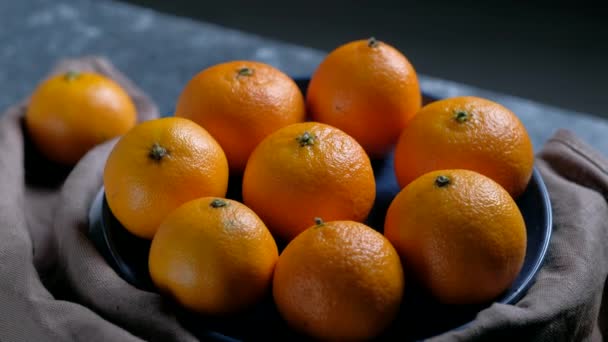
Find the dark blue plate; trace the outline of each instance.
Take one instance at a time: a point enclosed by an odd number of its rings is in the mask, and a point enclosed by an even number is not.
[[[131,284],[145,290],[154,291],[148,272],[147,265],[149,241],[140,239],[131,234],[118,222],[109,209],[102,188],[96,197],[90,210],[89,223],[89,235],[101,253],[118,274]],[[203,340],[227,341],[269,339],[273,338],[296,340],[306,339],[289,329],[276,310],[269,292],[259,304],[247,311],[240,314],[222,318],[206,317],[189,313],[177,308],[181,322]],[[437,303],[421,288],[408,277],[407,287],[399,316],[383,337],[398,338],[404,340],[418,340],[433,336],[449,330],[461,328],[473,319],[478,312],[493,303],[471,306],[450,306]],[[552,229],[552,216],[549,195],[539,172],[535,169],[527,189],[516,201],[523,215],[527,230],[527,250],[523,268],[511,287],[493,301],[506,304],[515,304],[532,284],[535,276],[541,266],[548,247]],[[383,227],[386,210],[399,190],[393,171],[393,156],[391,152],[385,160],[374,160],[373,164],[377,186],[377,199],[366,223],[370,226],[381,231]],[[241,201],[241,179],[233,177],[230,181],[227,197]],[[308,80],[301,79],[296,81],[305,92]],[[277,240],[280,249],[284,248],[284,243]],[[434,99],[425,98],[426,103]]]

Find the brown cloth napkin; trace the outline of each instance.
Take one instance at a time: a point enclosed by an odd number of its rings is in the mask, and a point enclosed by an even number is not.
[[[192,341],[197,340],[180,325],[173,312],[157,294],[138,290],[121,279],[102,258],[86,235],[88,210],[102,183],[103,166],[114,141],[99,146],[86,155],[72,171],[61,187],[43,190],[26,184],[23,167],[23,135],[20,124],[24,104],[9,110],[0,120],[0,304],[0,341],[158,341]],[[533,286],[516,305],[496,304],[478,314],[476,320],[465,329],[435,337],[436,341],[469,340],[519,340],[570,341],[601,340],[602,334],[607,337],[608,301],[607,275],[608,270],[608,161],[567,131],[559,131],[545,146],[538,156],[537,164],[550,192],[554,217],[554,232],[546,261]],[[137,104],[141,120],[158,117],[157,109],[146,96],[107,62],[97,57],[62,62],[54,72],[69,69],[89,69],[109,75],[125,86]]]

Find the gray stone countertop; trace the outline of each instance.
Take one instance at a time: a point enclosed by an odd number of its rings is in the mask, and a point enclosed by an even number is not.
[[[241,59],[259,60],[275,66],[293,77],[304,77],[311,74],[324,56],[324,52],[278,42],[261,37],[209,24],[161,14],[154,11],[108,0],[19,0],[21,1],[0,1],[0,111],[27,96],[55,62],[62,58],[89,55],[104,55],[152,97],[165,115],[172,113],[178,94],[189,79],[207,66],[228,60]],[[608,121],[582,113],[567,111],[527,100],[421,75],[421,86],[425,94],[438,98],[462,95],[482,96],[496,101],[515,111],[530,133],[536,150],[559,128],[567,128],[604,154],[608,156]]]

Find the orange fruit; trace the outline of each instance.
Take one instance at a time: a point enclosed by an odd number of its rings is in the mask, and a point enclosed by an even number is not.
[[[526,227],[522,216],[512,197],[498,184],[489,178],[473,171],[465,170],[438,170],[423,175],[401,190],[391,204],[386,215],[384,234],[396,248],[404,264],[427,289],[441,302],[449,304],[472,304],[486,302],[496,297],[508,288],[517,276],[523,264],[526,250]]]
[[[379,233],[363,224],[351,221],[338,221],[323,223],[319,220],[316,225],[307,229],[290,242],[281,254],[277,263],[273,280],[273,296],[279,312],[292,328],[322,340],[356,340],[369,339],[381,333],[394,319],[398,312],[403,293],[404,277],[398,254],[390,243]]]
[[[393,147],[406,124],[416,113],[421,105],[421,95],[417,75],[413,67],[404,55],[386,43],[371,39],[354,41],[341,46],[330,53],[322,62],[311,78],[306,97],[307,105],[313,119],[336,127],[343,130],[358,141],[372,158],[382,157]]]
[[[205,197],[185,203],[169,215],[162,223],[152,242],[149,257],[149,268],[151,277],[155,285],[164,293],[168,294],[185,307],[196,312],[213,315],[234,313],[244,309],[260,300],[270,289],[274,267],[278,258],[278,251],[275,241],[264,224],[254,212],[239,202],[221,198]]]
[[[534,159],[533,148],[525,127],[511,111],[497,103],[477,97],[456,97],[434,102],[421,109],[416,116],[403,131],[395,150],[394,164],[397,180],[402,188],[421,175],[434,170],[447,169],[467,169],[479,172],[491,178],[500,184],[515,198],[525,190],[532,174]]]
[[[291,125],[280,129],[263,140],[252,153],[244,173],[242,189],[244,203],[254,210],[264,221],[275,235],[286,240],[291,239],[308,227],[315,217],[321,216],[331,220],[346,220],[363,221],[371,210],[375,197],[375,179],[370,161],[361,146],[350,136],[338,129],[324,124],[313,122],[306,122]]]
[[[89,72],[69,72],[62,74],[56,75],[42,82],[35,90],[32,95],[25,114],[25,124],[30,137],[36,146],[45,157],[60,164],[73,165],[90,149],[100,143],[125,133],[135,125],[137,116],[135,105],[124,89],[114,81],[104,76]]]
[[[242,172],[251,153],[257,144],[269,134],[282,127],[299,122],[304,121],[306,112],[302,93],[293,80],[279,70],[267,64],[251,61],[233,61],[216,65],[204,70],[191,79],[181,93],[177,105],[175,115],[191,119],[207,129],[218,141],[226,153],[231,170],[238,173]]]
[[[161,222],[169,213],[187,201],[204,196],[225,196],[228,182],[228,167],[225,155],[218,143],[202,127],[187,119],[171,117],[147,121],[136,126],[121,138],[111,152],[107,160],[104,172],[104,181],[106,198],[111,211],[127,230],[139,237],[149,239],[153,237]]]

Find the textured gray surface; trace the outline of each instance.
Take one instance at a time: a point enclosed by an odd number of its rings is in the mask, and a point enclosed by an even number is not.
[[[164,114],[172,113],[178,94],[184,85],[195,73],[212,64],[233,59],[253,59],[269,63],[294,76],[309,75],[323,58],[323,52],[286,44],[212,25],[160,14],[156,12],[108,0],[21,0],[17,1],[0,1],[0,109],[25,97],[58,59],[93,54],[106,56],[139,85],[157,102]],[[570,129],[604,154],[608,154],[608,121],[583,114],[566,111],[522,99],[486,91],[447,81],[421,76],[422,89],[426,93],[439,98],[458,95],[474,95],[496,100],[514,111],[521,119],[531,134],[536,150],[559,128]]]
[[[27,95],[59,58],[96,54],[106,56],[139,85],[159,104],[162,113],[172,113],[178,95],[185,83],[196,73],[207,66],[230,59],[252,59],[264,61],[293,74],[310,74],[323,56],[317,51],[275,42],[212,25],[161,15],[153,11],[106,0],[32,0],[4,1],[0,3],[0,107],[4,107]]]

